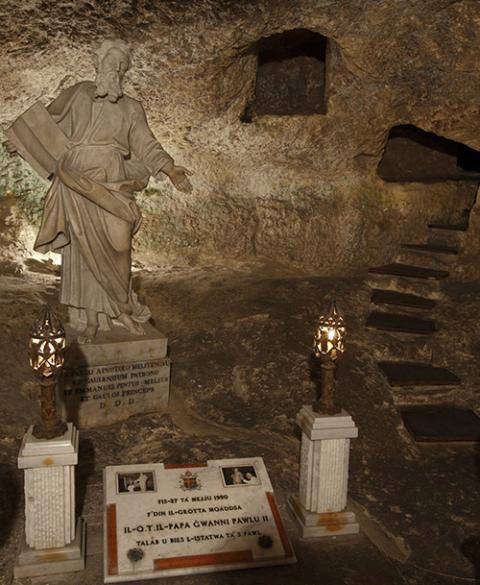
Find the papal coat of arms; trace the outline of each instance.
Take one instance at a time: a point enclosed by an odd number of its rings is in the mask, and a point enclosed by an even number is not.
[[[192,473],[189,469],[183,474],[181,474],[179,483],[182,490],[197,490],[201,489],[201,482],[198,478],[197,473]]]

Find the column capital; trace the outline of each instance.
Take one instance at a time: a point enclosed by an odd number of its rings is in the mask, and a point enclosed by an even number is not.
[[[32,434],[33,426],[30,426],[24,436],[18,458],[18,467],[21,469],[27,469],[47,467],[74,465],[78,464],[78,453],[79,433],[75,426],[71,423],[67,423],[67,430],[64,435],[50,439],[38,439]]]
[[[297,414],[296,419],[297,423],[308,438],[313,441],[327,439],[339,439],[354,438],[358,437],[358,430],[351,416],[344,410],[337,414],[331,415],[320,414],[314,411],[310,405],[304,405]]]

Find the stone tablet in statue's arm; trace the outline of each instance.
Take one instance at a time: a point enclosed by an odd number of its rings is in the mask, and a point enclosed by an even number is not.
[[[47,110],[54,120],[57,125],[68,138],[71,138],[72,134],[72,105],[80,93],[86,93],[92,84],[86,81],[82,81],[64,90],[47,106]]]
[[[46,109],[41,102],[37,102],[17,118],[10,128],[6,132],[8,140],[13,144],[20,155],[43,179],[50,179],[55,170],[57,162],[64,155],[71,131],[71,105],[83,83],[80,83],[63,91]]]

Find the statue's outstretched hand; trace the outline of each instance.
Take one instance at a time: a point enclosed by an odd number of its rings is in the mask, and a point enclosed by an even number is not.
[[[173,168],[168,172],[168,176],[176,189],[183,192],[188,193],[192,191],[192,186],[187,176],[191,176],[194,174],[192,172],[184,167],[180,166],[173,166]]]
[[[14,155],[18,153],[16,146],[9,140],[7,140],[2,143],[3,146],[6,150],[9,155]]]

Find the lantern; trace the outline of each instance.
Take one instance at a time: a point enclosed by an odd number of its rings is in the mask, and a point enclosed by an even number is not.
[[[41,393],[41,423],[34,426],[33,433],[36,438],[43,439],[51,439],[64,434],[68,426],[58,418],[56,406],[56,378],[64,363],[65,331],[60,321],[47,304],[41,316],[35,323],[31,332],[29,346],[29,357],[30,365],[34,371],[40,375]]]
[[[59,319],[47,304],[42,315],[35,323],[31,331],[29,347],[30,363],[31,368],[42,376],[47,377],[53,376],[57,371],[63,367],[64,362],[65,332],[63,327]]]
[[[344,342],[346,334],[346,329],[344,320],[339,314],[336,307],[335,301],[332,301],[328,316],[321,316],[315,333],[314,344],[314,352],[317,358],[326,358],[333,361],[337,360],[344,352],[345,348]]]
[[[323,414],[334,414],[338,412],[334,405],[333,400],[335,377],[336,360],[342,356],[345,350],[345,343],[346,329],[344,320],[339,314],[334,300],[331,304],[329,312],[326,316],[321,316],[314,336],[314,355],[321,360],[321,391],[320,395],[314,403],[313,408],[316,412]]]

